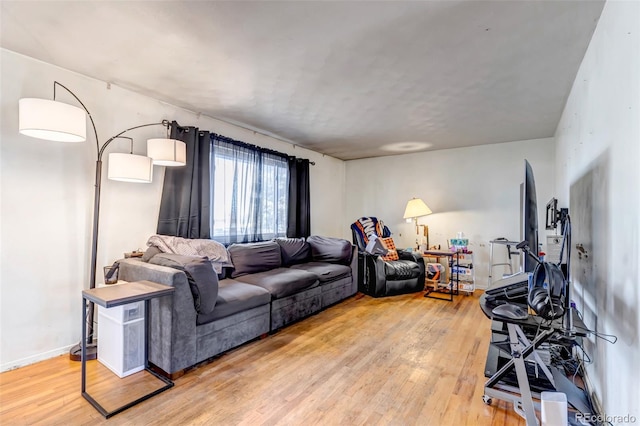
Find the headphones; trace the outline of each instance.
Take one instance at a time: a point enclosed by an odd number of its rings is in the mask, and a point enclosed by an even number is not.
[[[558,265],[547,262],[539,262],[533,271],[532,280],[532,285],[529,291],[528,300],[528,305],[541,317],[548,320],[552,320],[561,317],[564,313],[564,303],[565,280],[564,275]]]

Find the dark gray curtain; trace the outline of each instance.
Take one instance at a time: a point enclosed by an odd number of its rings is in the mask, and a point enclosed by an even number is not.
[[[191,238],[210,239],[210,154],[211,150],[210,133],[194,127],[180,127],[174,120],[171,125],[171,138],[186,142],[187,163],[184,167],[166,167],[165,172],[164,183],[160,208],[157,231],[158,234],[177,236],[185,238]]]
[[[308,237],[310,234],[310,200],[309,169],[310,165],[309,160],[289,157],[289,179],[288,216],[287,237]]]

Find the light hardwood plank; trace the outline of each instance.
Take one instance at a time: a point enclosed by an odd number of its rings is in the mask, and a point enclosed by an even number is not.
[[[510,404],[494,401],[492,407],[482,403],[484,363],[490,336],[490,323],[479,310],[477,291],[475,296],[457,296],[453,303],[424,298],[421,293],[379,299],[358,295],[274,334],[231,351],[177,379],[175,387],[108,420],[109,425],[131,424],[154,425],[360,425],[523,425],[524,421],[514,413]],[[4,425],[41,424],[99,424],[108,423],[80,396],[80,364],[61,356],[43,362],[0,374],[0,423]],[[160,383],[144,372],[120,379],[96,361],[89,361],[88,378],[90,392],[111,408]]]

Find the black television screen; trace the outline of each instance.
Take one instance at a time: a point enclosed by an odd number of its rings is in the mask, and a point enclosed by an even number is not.
[[[535,182],[532,168],[529,162],[525,159],[525,174],[522,192],[522,206],[521,210],[522,216],[522,232],[521,239],[527,241],[531,253],[538,256],[538,219],[537,204]],[[524,255],[524,272],[532,272],[537,264],[531,257]]]

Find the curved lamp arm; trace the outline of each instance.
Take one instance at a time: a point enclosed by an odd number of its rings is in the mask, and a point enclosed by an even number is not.
[[[60,86],[73,96],[83,108],[89,117],[92,125],[95,137],[97,149],[99,150],[99,141],[95,123],[93,119],[91,114],[82,101],[69,89],[67,87],[56,81],[54,81],[53,94],[53,100],[56,101],[56,86]]]
[[[56,100],[56,86],[59,86],[66,90],[69,94],[73,96],[86,112],[91,122],[94,133],[96,144],[98,159],[98,161],[101,161],[103,153],[109,144],[115,139],[132,130],[144,127],[159,125],[162,125],[169,130],[170,124],[168,120],[163,120],[160,122],[145,124],[129,128],[122,131],[109,139],[100,147],[100,144],[94,120],[90,112],[82,101],[72,91],[62,84],[54,80],[54,90],[53,99]]]
[[[96,282],[97,250],[99,223],[100,200],[102,167],[102,157],[109,144],[126,133],[135,129],[152,126],[161,125],[169,129],[170,125],[169,120],[163,120],[159,122],[140,125],[128,128],[115,135],[110,138],[101,146],[99,140],[94,120],[91,114],[84,104],[69,88],[54,80],[54,101],[56,96],[56,86],[60,86],[75,98],[88,115],[92,125],[96,142],[97,156],[95,175],[94,205],[93,218],[92,249],[91,255],[89,288],[95,288]],[[87,343],[91,344],[93,340],[94,304],[89,302]],[[73,354],[74,349],[72,349],[72,360]]]
[[[100,161],[104,152],[107,147],[114,139],[121,138],[123,134],[132,130],[144,127],[154,126],[161,125],[169,130],[170,124],[168,120],[163,120],[160,122],[152,123],[136,126],[126,129],[107,140],[98,151],[98,160]]]

